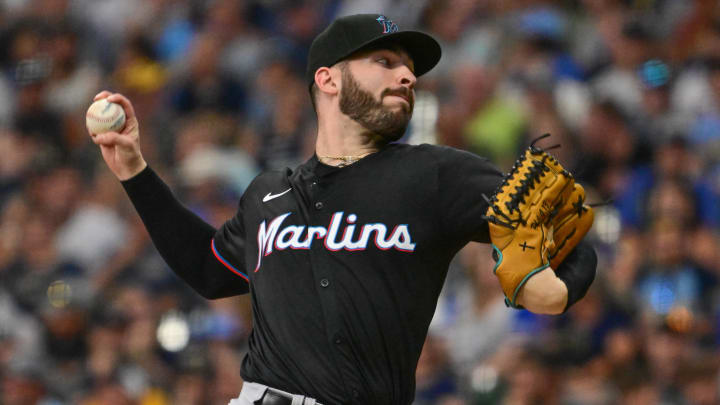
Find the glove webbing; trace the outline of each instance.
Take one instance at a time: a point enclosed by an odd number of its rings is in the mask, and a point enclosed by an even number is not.
[[[516,229],[519,224],[527,225],[522,217],[519,207],[524,202],[534,184],[540,182],[541,173],[551,171],[547,163],[554,165],[560,166],[556,159],[552,156],[546,153],[547,150],[561,146],[557,145],[544,149],[534,146],[537,141],[538,141],[551,135],[548,133],[541,136],[532,141],[530,148],[531,155],[542,155],[541,160],[536,160],[532,162],[532,166],[528,171],[520,182],[520,186],[515,187],[515,193],[509,193],[510,200],[505,203],[506,213],[495,204],[498,202],[496,195],[505,187],[518,175],[520,169],[527,158],[527,153],[523,153],[515,162],[511,170],[490,199],[484,193],[482,196],[488,204],[493,208],[493,212],[504,219],[501,219],[494,215],[490,216],[483,215],[481,218],[499,225],[507,227],[511,229]],[[510,217],[515,210],[519,214],[517,220]],[[553,211],[549,214],[548,219],[552,218],[558,207],[554,207]],[[572,177],[570,173],[562,168],[562,173],[568,177]],[[539,224],[535,223],[530,226],[536,228]]]

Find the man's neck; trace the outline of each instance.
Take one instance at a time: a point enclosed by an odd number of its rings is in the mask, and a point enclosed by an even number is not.
[[[351,119],[342,117],[346,119],[330,120],[324,120],[318,124],[318,134],[316,144],[316,154],[319,156],[357,156],[361,157],[377,151],[381,149],[383,145],[377,135],[370,132],[359,124]]]

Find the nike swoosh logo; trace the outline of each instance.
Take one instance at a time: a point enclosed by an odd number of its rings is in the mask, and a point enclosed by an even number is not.
[[[279,197],[291,191],[291,188],[288,189],[278,194],[276,194],[268,193],[262,200],[264,203]]]

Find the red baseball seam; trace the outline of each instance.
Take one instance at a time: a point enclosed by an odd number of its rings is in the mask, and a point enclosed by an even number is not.
[[[114,115],[110,118],[105,118],[99,117],[94,114],[90,112],[87,112],[86,117],[88,117],[96,120],[102,122],[111,122],[118,118],[120,115],[120,110],[118,109]]]

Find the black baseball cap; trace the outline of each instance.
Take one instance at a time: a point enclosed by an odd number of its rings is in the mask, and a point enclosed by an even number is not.
[[[441,48],[437,41],[429,35],[418,31],[400,31],[398,26],[393,21],[381,14],[357,14],[338,18],[333,22],[313,40],[309,51],[306,75],[307,84],[311,87],[314,82],[315,72],[321,67],[329,67],[362,49],[386,45],[398,45],[407,52],[413,60],[415,69],[414,75],[419,77],[433,68],[441,58]]]

